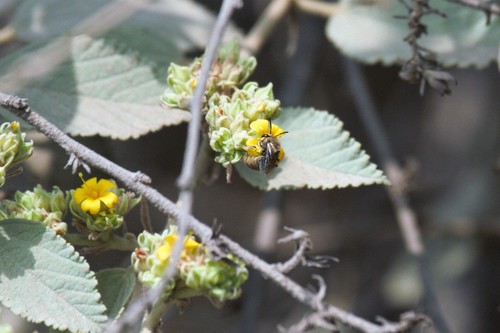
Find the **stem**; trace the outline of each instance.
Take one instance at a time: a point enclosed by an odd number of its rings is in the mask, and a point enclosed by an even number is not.
[[[145,318],[142,325],[141,333],[157,332],[159,327],[161,323],[161,319],[163,315],[174,302],[170,298],[166,299],[160,297],[153,305],[150,311]]]
[[[328,18],[334,15],[341,10],[342,5],[338,3],[332,3],[315,0],[295,0],[295,5],[301,10],[305,12],[323,17]]]
[[[287,13],[293,0],[273,0],[266,8],[264,12],[260,16],[258,20],[241,43],[242,49],[248,54],[257,54],[263,44],[275,27],[281,20],[283,16]]]
[[[137,247],[137,243],[135,237],[122,237],[114,235],[106,241],[96,240],[90,240],[86,235],[78,234],[66,234],[63,238],[69,243],[76,246],[83,246],[92,248],[97,247],[108,250],[132,251]]]
[[[500,5],[497,4],[492,1],[470,0],[446,0],[453,3],[454,3],[471,8],[484,11],[488,17],[492,14],[499,15],[500,17]]]

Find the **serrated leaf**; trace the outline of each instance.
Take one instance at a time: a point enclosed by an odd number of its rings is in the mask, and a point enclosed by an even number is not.
[[[61,65],[58,70],[42,81],[32,84],[17,94],[28,98],[32,107],[54,124],[69,134],[84,136],[100,135],[118,139],[136,138],[149,132],[157,130],[164,126],[174,125],[190,119],[190,112],[175,109],[165,110],[159,106],[159,98],[166,86],[157,75],[157,69],[152,62],[145,61],[136,53],[130,51],[123,45],[104,39],[95,40],[86,36],[80,36],[70,39],[71,61]],[[0,70],[5,73],[10,71],[12,59],[18,59],[21,55],[15,54],[3,62]],[[20,54],[30,54],[29,50],[37,47],[29,46],[26,51],[20,50]],[[3,89],[9,92],[9,88],[3,81]]]
[[[119,6],[133,5],[138,11],[118,27],[122,32],[128,30],[132,27],[143,29],[161,38],[155,41],[155,44],[161,44],[165,42],[181,51],[197,48],[203,48],[207,43],[215,21],[213,13],[193,1],[185,0],[159,0],[142,4],[140,8],[134,4],[120,3]],[[42,1],[36,0],[24,0],[15,12],[11,24],[15,28],[17,36],[23,40],[32,41],[54,37],[65,34],[81,22],[111,3],[107,0],[46,0]],[[240,31],[230,24],[223,39],[228,40],[241,35]],[[144,34],[143,38],[149,39],[151,37]],[[158,47],[158,45],[150,45],[146,47]],[[137,50],[143,52],[142,48]]]
[[[285,157],[278,167],[268,175],[256,171],[249,168],[242,163],[236,165],[239,174],[251,184],[265,190],[288,188],[314,188],[329,189],[337,187],[357,186],[375,184],[384,184],[388,181],[383,174],[374,164],[369,161],[369,156],[361,149],[361,145],[349,136],[348,132],[344,130],[342,122],[332,115],[324,111],[320,111],[310,108],[285,108],[280,116],[274,122],[289,133],[280,138],[280,142],[285,152]]]
[[[0,302],[14,313],[36,323],[43,323],[55,329],[85,332],[100,332],[107,318],[104,314],[106,309],[100,301],[100,296],[96,289],[97,282],[87,263],[73,248],[51,230],[39,223],[27,220],[16,219],[0,220]]]
[[[348,56],[367,63],[381,62],[385,64],[392,64],[409,60],[411,56],[410,46],[403,41],[409,32],[406,19],[398,19],[394,17],[408,15],[408,11],[398,0],[370,1],[343,0],[341,9],[329,19],[326,29],[327,36],[340,50]],[[419,37],[419,43],[423,46],[436,53],[438,62],[445,66],[454,66],[465,67],[472,66],[483,67],[496,60],[499,51],[500,39],[500,18],[491,14],[491,22],[488,26],[483,12],[454,4],[447,1],[434,1],[430,5],[446,14],[447,19],[435,14],[425,15],[421,22],[426,25],[428,33]]]
[[[134,273],[131,269],[114,268],[112,269],[105,269],[97,272],[96,277],[98,281],[98,289],[102,297],[102,301],[106,305],[108,317],[111,319],[116,319],[127,302],[130,298],[135,287],[136,281],[136,277]]]

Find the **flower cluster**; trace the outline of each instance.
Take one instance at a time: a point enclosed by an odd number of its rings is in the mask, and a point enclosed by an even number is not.
[[[101,233],[119,228],[123,223],[123,216],[139,202],[141,198],[135,198],[134,194],[117,187],[113,181],[104,179],[99,180],[95,177],[85,181],[80,174],[83,183],[80,188],[71,191],[71,199],[69,205],[71,212],[77,219],[77,223],[83,223],[88,231]]]
[[[178,271],[176,277],[169,282],[164,291],[164,296],[174,298],[178,295],[203,295],[221,301],[237,298],[241,291],[241,286],[248,276],[248,271],[242,262],[230,254],[223,260],[215,260],[211,258],[206,247],[197,241],[191,234],[184,238],[184,248],[178,262]],[[179,239],[176,226],[171,226],[160,235],[144,232],[138,236],[138,247],[132,255],[132,265],[138,274],[139,282],[151,289],[161,280],[166,269],[170,263],[171,254],[174,246]]]
[[[212,150],[216,152],[216,161],[226,167],[239,161],[247,154],[248,149],[247,140],[259,140],[263,135],[256,132],[250,125],[257,120],[272,120],[279,116],[281,112],[280,102],[274,98],[272,83],[262,88],[256,82],[245,82],[253,71],[256,65],[254,57],[240,57],[237,43],[231,43],[221,48],[206,88],[203,111],[208,127],[208,135]],[[163,103],[168,106],[186,109],[194,91],[201,66],[201,59],[195,59],[191,66],[179,66],[175,64],[170,64],[168,80],[169,87],[162,98]]]
[[[7,200],[0,201],[0,219],[13,218],[21,218],[40,222],[53,230],[60,235],[65,235],[67,231],[67,225],[63,220],[67,210],[67,201],[64,192],[60,190],[57,186],[54,186],[52,191],[46,191],[39,185],[32,191],[27,191],[23,192],[17,191],[13,201]]]
[[[240,160],[246,153],[246,141],[251,138],[256,137],[256,134],[250,126],[251,123],[259,119],[274,119],[281,113],[280,102],[274,98],[271,84],[261,88],[254,82],[248,82],[241,90],[237,90],[231,97],[224,95],[214,96],[208,103],[209,108],[205,118],[209,127],[210,145],[214,151],[218,153],[216,161],[226,166],[230,163],[234,164]]]
[[[17,165],[23,162],[33,154],[33,141],[25,141],[25,133],[21,133],[19,122],[8,122],[2,124],[0,127],[0,187],[4,185],[7,171]]]
[[[230,95],[235,89],[243,84],[253,72],[256,66],[256,59],[253,57],[240,57],[238,44],[235,42],[228,44],[218,52],[218,56],[208,80],[205,92],[205,102],[209,100],[214,93]],[[162,96],[161,100],[163,104],[169,107],[184,109],[189,109],[189,103],[193,95],[201,69],[203,58],[197,58],[188,66],[181,66],[173,63],[169,66],[168,73],[167,82],[169,86]]]

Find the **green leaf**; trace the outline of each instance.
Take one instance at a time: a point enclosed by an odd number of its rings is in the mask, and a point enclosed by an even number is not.
[[[152,42],[156,45],[147,45],[145,49],[155,48],[164,43],[181,51],[185,51],[195,48],[204,48],[210,36],[215,20],[213,13],[193,1],[185,0],[159,0],[141,4],[141,8],[132,3],[137,12],[116,28],[123,33],[131,29],[143,29],[146,33],[141,37],[150,40],[149,33],[161,38]],[[66,34],[78,24],[111,3],[106,0],[46,0],[42,1],[36,0],[24,0],[15,12],[11,23],[20,39],[33,42],[41,39],[52,38]],[[224,39],[229,40],[242,35],[233,25],[229,25]],[[144,43],[140,49],[134,49],[143,53]],[[132,44],[143,43],[133,39]],[[131,6],[124,2],[118,6]]]
[[[54,124],[69,134],[84,136],[100,135],[118,139],[136,138],[149,132],[157,130],[164,126],[174,125],[190,119],[190,115],[187,111],[172,109],[166,110],[159,107],[159,98],[166,86],[153,63],[142,59],[138,54],[130,51],[126,46],[104,39],[95,40],[85,35],[69,39],[71,55],[71,61],[65,63],[43,81],[34,83],[17,94],[28,98],[32,107]],[[29,46],[3,61],[0,67],[0,72],[8,72],[22,55],[28,56],[36,46]]]
[[[367,63],[381,62],[385,64],[392,64],[411,59],[411,54],[410,46],[403,41],[409,32],[406,19],[398,19],[393,16],[405,16],[409,12],[398,0],[372,1],[343,0],[341,9],[329,19],[326,29],[327,36],[340,50],[348,56]],[[425,15],[422,21],[427,27],[428,33],[419,38],[419,43],[437,54],[437,59],[443,66],[454,66],[465,67],[472,66],[483,67],[496,60],[499,52],[500,38],[500,17],[491,14],[491,22],[488,26],[483,12],[454,4],[447,1],[433,1],[430,5],[446,14],[447,19],[435,14]]]
[[[73,248],[51,230],[36,222],[18,219],[0,220],[0,301],[14,313],[36,323],[44,323],[49,326],[57,329],[84,332],[100,332],[107,318],[104,314],[105,306],[100,303],[100,296],[96,289],[97,281],[85,260]]]
[[[267,175],[251,169],[242,163],[236,165],[239,174],[251,184],[265,190],[288,188],[316,188],[326,189],[375,184],[388,184],[387,179],[377,167],[369,161],[369,156],[361,149],[361,145],[349,136],[348,132],[342,129],[343,123],[328,112],[315,110],[311,108],[286,108],[274,122],[289,133],[280,138],[280,142],[285,152],[285,158],[276,169]]]
[[[130,269],[114,268],[112,269],[105,269],[97,272],[96,277],[98,281],[98,289],[102,297],[102,302],[106,305],[108,317],[111,319],[116,319],[125,305],[127,303],[131,296],[136,284],[136,278],[135,273]]]

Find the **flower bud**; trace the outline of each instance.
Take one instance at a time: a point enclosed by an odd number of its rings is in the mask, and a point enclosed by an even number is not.
[[[20,126],[18,122],[7,123],[0,125],[0,188],[5,182],[5,178],[7,170],[23,162],[32,155],[33,149],[33,141],[25,142],[25,133],[20,132]]]
[[[41,222],[46,226],[53,229],[58,235],[64,235],[67,231],[67,224],[61,221],[66,213],[67,206],[65,195],[56,185],[51,192],[46,191],[38,184],[33,191],[17,192],[14,196],[14,201],[7,200],[3,200],[1,205],[5,218],[21,218]]]

